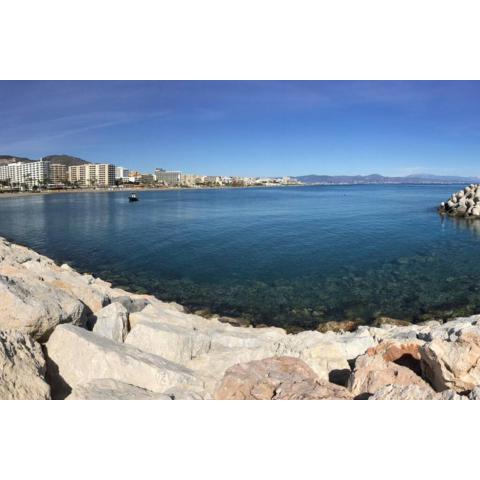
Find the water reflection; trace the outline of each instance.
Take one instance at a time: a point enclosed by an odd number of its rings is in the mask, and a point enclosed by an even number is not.
[[[442,215],[442,222],[449,222],[454,225],[456,229],[463,231],[467,230],[472,233],[476,237],[480,239],[480,219],[476,218],[465,218],[453,217],[445,215]]]

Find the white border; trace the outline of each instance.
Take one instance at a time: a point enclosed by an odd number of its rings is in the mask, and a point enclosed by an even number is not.
[[[275,0],[119,1],[18,0],[0,3],[0,79],[479,79],[478,44],[478,1],[377,0],[293,1]],[[198,478],[221,479],[288,478],[329,478],[376,479],[458,477],[476,474],[478,418],[475,402],[430,402],[4,402],[0,403],[1,426],[0,444],[2,478],[69,479],[112,478]]]
[[[168,0],[120,0],[116,1],[98,0],[18,0],[1,3],[0,12],[1,21],[0,40],[1,55],[0,78],[7,79],[361,79],[479,79],[478,34],[479,3],[471,0],[289,0]]]

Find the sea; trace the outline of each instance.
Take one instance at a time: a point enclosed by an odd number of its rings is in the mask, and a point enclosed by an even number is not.
[[[74,193],[0,198],[0,235],[84,272],[91,273],[130,291],[152,294],[163,300],[180,302],[190,310],[246,319],[254,325],[275,325],[293,330],[312,329],[327,321],[354,320],[368,325],[381,316],[417,322],[433,318],[447,318],[480,312],[480,222],[442,217],[435,208],[461,185],[344,185],[325,186],[164,190],[139,192],[139,202],[129,203],[127,192]]]

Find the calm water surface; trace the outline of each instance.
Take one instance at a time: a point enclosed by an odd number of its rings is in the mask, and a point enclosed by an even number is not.
[[[207,307],[214,312],[251,318],[252,322],[310,328],[321,322],[334,319],[360,319],[367,322],[380,315],[416,320],[427,318],[427,314],[446,316],[480,311],[480,223],[442,219],[435,211],[436,205],[460,187],[451,186],[341,186],[208,190],[154,191],[141,193],[139,203],[128,203],[127,193],[85,193],[0,199],[0,235],[28,246],[61,262],[67,262],[75,268],[93,273],[121,287],[154,294],[162,299],[174,300],[195,308]]]

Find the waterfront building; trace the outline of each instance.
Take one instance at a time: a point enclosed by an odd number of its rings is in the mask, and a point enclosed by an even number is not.
[[[41,160],[32,162],[21,162],[11,163],[7,165],[0,166],[0,181],[9,181],[11,185],[22,185],[37,186],[44,183],[49,178],[49,169],[50,161]]]
[[[219,176],[206,176],[204,182],[205,184],[222,185],[221,177]]]
[[[115,178],[116,180],[120,180],[126,182],[128,182],[129,181],[130,173],[129,169],[122,167],[116,167],[115,170]]]
[[[115,166],[111,164],[82,164],[84,165],[69,166],[69,178],[70,182],[79,184],[81,186],[99,186],[103,187],[115,185]]]
[[[68,180],[68,166],[61,164],[50,164],[49,169],[49,182],[53,184],[65,184]]]
[[[132,170],[129,173],[128,181],[131,183],[138,183],[141,181],[142,173],[138,171]]]
[[[155,175],[157,182],[161,183],[168,186],[180,186],[182,183],[182,173],[178,171],[167,171],[160,169],[155,169]]]
[[[150,174],[142,174],[139,180],[140,183],[145,184],[153,184],[155,180],[155,179],[154,175]]]

